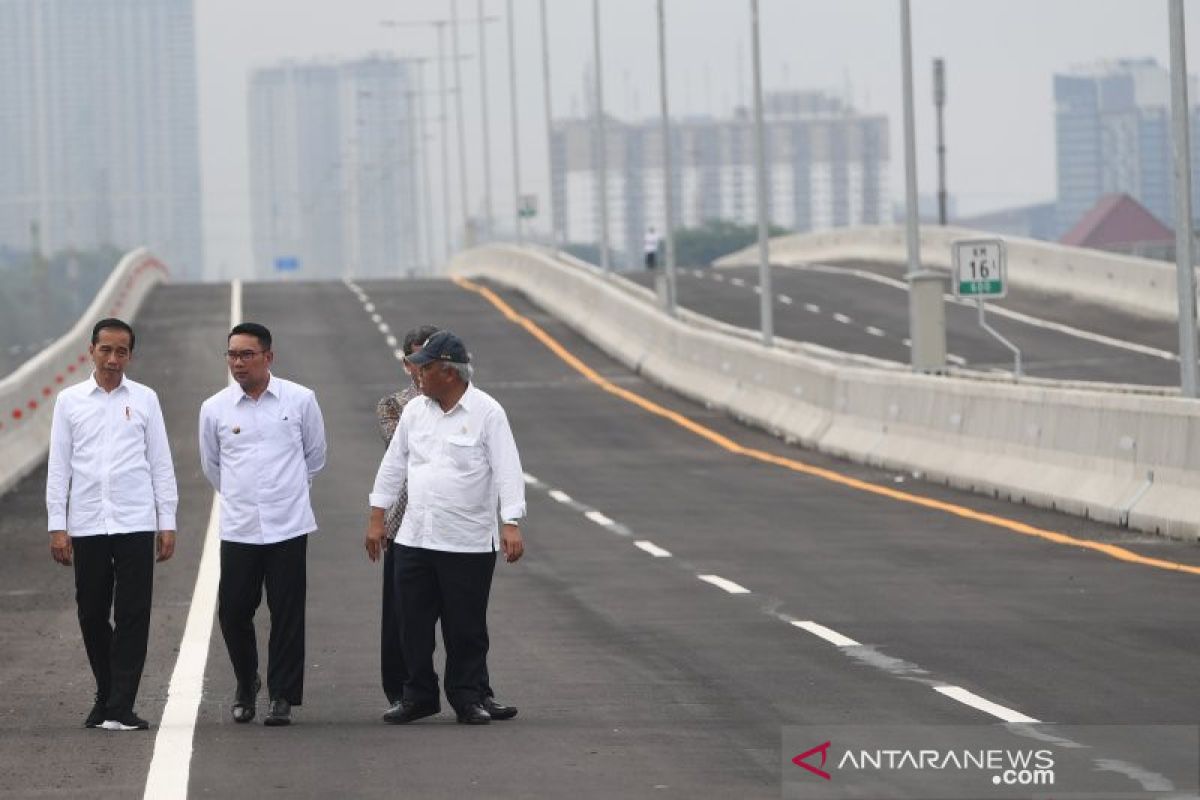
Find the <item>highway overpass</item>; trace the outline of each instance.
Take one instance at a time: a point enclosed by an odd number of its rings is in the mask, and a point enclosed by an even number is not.
[[[664,388],[651,351],[634,370],[519,291],[481,278],[471,264],[537,258],[493,249],[457,265],[475,280],[178,286],[152,284],[137,316],[138,353],[130,374],[158,389],[170,432],[181,493],[179,553],[156,572],[154,629],[139,711],[157,725],[147,736],[83,730],[92,690],[76,627],[71,573],[51,562],[45,541],[44,469],[35,469],[0,498],[0,530],[11,546],[0,566],[0,686],[0,796],[385,797],[408,791],[428,796],[779,797],[782,780],[796,780],[785,729],[860,725],[987,726],[1003,722],[1014,744],[1043,722],[1117,726],[1196,724],[1200,553],[1193,544],[920,480],[908,470],[884,469],[802,448],[734,420],[725,406],[693,401]],[[498,566],[491,607],[491,679],[501,698],[522,708],[518,719],[476,730],[456,725],[448,714],[399,729],[382,725],[378,665],[379,570],[362,553],[366,495],[381,452],[374,403],[402,381],[393,337],[422,322],[455,329],[473,350],[477,383],[504,403],[521,449],[529,502],[525,560]],[[227,381],[221,352],[239,291],[243,318],[268,324],[276,335],[276,372],[317,390],[330,438],[329,463],[313,488],[320,531],[309,546],[308,696],[289,730],[233,725],[227,711],[234,687],[222,640],[200,598],[212,576],[199,568],[214,499],[199,470],[194,431],[200,402]],[[799,271],[776,289],[794,296],[795,331],[840,329],[845,339],[888,340],[831,319],[834,312],[869,325],[867,310],[891,307],[895,289],[857,276]],[[1085,758],[1132,765],[1104,774],[1109,789],[1130,797],[1160,776],[1184,797],[1195,791],[1196,774],[1166,774],[1145,755],[1096,747]],[[692,274],[681,286],[723,310],[754,293]],[[169,694],[187,695],[187,665],[198,668],[192,718],[158,729]],[[1090,355],[1054,337],[1073,369],[1085,361],[1120,374],[1128,354]],[[182,671],[179,652],[190,613],[198,620],[205,653],[190,648]],[[877,357],[903,359],[895,341],[879,341]],[[598,316],[614,303],[586,289]],[[834,307],[835,296],[865,303]]]

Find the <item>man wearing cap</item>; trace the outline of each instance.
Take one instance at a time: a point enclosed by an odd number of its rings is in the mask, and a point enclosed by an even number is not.
[[[468,353],[462,341],[450,331],[438,331],[407,359],[417,370],[422,395],[407,403],[379,468],[371,495],[366,547],[373,561],[381,556],[386,512],[407,484],[408,505],[395,540],[395,579],[400,609],[402,650],[408,673],[400,706],[384,716],[389,723],[405,724],[440,712],[438,677],[433,665],[435,626],[440,617],[446,653],[445,692],[461,724],[482,724],[515,716],[515,708],[500,705],[486,694],[488,642],[486,614],[497,550],[511,563],[521,558],[524,549],[518,523],[525,514],[524,482],[519,456],[505,412],[493,398],[472,385]],[[503,524],[497,531],[497,512]]]

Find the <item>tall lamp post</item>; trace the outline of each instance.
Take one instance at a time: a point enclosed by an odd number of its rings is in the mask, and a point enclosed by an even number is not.
[[[1172,123],[1174,152],[1175,220],[1181,379],[1181,392],[1184,397],[1197,397],[1197,358],[1195,262],[1191,190],[1190,135],[1184,11],[1182,0],[1170,0],[1169,14],[1172,99]]]
[[[593,29],[595,72],[594,133],[598,179],[597,184],[597,203],[599,207],[601,268],[607,272],[610,268],[607,193],[607,142],[604,118],[600,22],[599,0],[593,0]]]
[[[561,223],[558,217],[558,209],[554,199],[554,176],[553,135],[551,85],[548,28],[546,9],[546,0],[539,0],[540,8],[542,63],[544,98],[545,128],[548,166],[548,203],[550,207],[551,231],[552,241],[556,248],[562,245]]]
[[[768,227],[766,153],[761,82],[761,63],[759,33],[759,0],[751,0],[752,45],[754,106],[755,154],[759,265],[761,335],[764,346],[773,346],[773,302],[768,243],[769,232]]]
[[[663,176],[664,208],[665,223],[664,229],[666,289],[664,300],[665,310],[673,316],[676,310],[676,269],[673,236],[674,213],[673,204],[673,171],[666,62],[665,11],[664,6],[665,0],[657,0],[658,22],[658,38]]]

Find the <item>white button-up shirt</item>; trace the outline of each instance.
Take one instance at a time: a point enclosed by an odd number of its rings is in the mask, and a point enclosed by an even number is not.
[[[518,451],[505,413],[497,401],[471,384],[457,404],[445,413],[436,401],[422,395],[407,404],[378,471],[368,503],[377,509],[390,507],[407,481],[408,505],[395,541],[404,545],[448,552],[488,552],[498,550],[497,511],[504,520],[517,520],[525,515],[524,481]]]
[[[317,527],[309,496],[311,480],[325,465],[326,442],[322,415],[314,393],[308,388],[272,375],[264,392],[255,400],[234,383],[211,397],[201,406],[199,424],[199,446],[202,470],[220,496],[220,537],[224,540],[254,544],[272,544],[316,531]]]
[[[167,434],[158,398],[153,390],[126,377],[109,393],[96,383],[94,376],[61,392],[57,398],[52,419],[46,492],[49,531],[65,530],[73,537],[175,529],[178,496]]]

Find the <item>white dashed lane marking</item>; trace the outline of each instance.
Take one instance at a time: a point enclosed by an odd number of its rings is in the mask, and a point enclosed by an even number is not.
[[[671,557],[671,553],[649,541],[645,540],[639,540],[634,542],[635,546],[644,551],[657,558]]]
[[[989,714],[1009,723],[1037,723],[1041,721],[1009,708],[990,701],[959,686],[944,685],[933,687],[938,693],[971,707]]]
[[[592,510],[585,513],[584,516],[591,521],[597,524],[605,527],[609,527],[615,524],[613,520],[597,510]]]
[[[556,489],[548,491],[548,494],[551,498],[560,503],[567,504],[572,503],[572,498],[566,493]]]
[[[731,594],[749,594],[750,590],[734,582],[719,576],[710,574],[703,574],[697,576],[700,580],[717,587]]]
[[[792,625],[815,635],[839,647],[845,647],[860,646],[858,642],[816,622],[810,621],[791,621]]]

